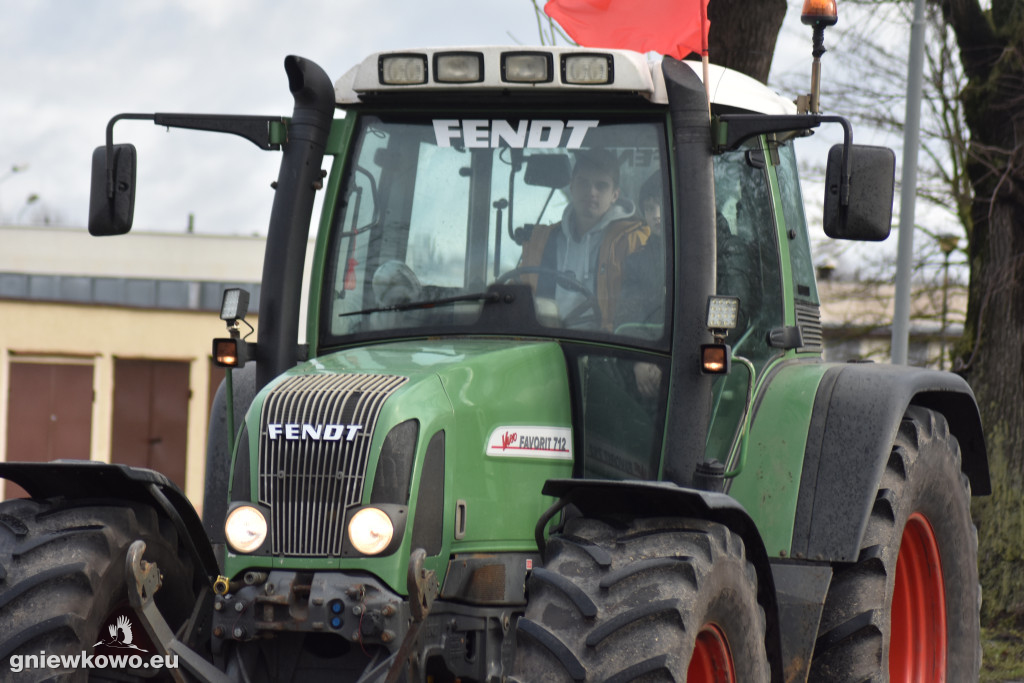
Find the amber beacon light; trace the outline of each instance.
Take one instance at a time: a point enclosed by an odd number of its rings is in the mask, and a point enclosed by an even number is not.
[[[836,24],[838,20],[837,6],[835,0],[805,0],[801,14],[802,23],[812,27],[812,57],[811,92],[806,98],[802,96],[800,100],[805,100],[804,104],[798,103],[801,111],[809,111],[813,114],[819,113],[820,78],[821,74],[820,65],[820,58],[825,53],[824,40],[825,29]]]
[[[838,17],[837,8],[835,0],[805,0],[801,14],[801,20],[803,24],[814,26],[831,26],[837,23]]]

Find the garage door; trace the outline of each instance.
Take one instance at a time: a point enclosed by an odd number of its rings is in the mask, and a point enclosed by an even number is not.
[[[65,362],[47,359],[41,362],[14,360],[10,363],[6,445],[7,460],[41,462],[57,459],[90,459],[91,424],[93,400],[93,362],[71,359]],[[7,481],[4,494],[7,499],[24,496],[25,491]]]
[[[153,469],[163,473],[183,489],[185,481],[188,406],[189,394],[189,364],[185,362],[118,358],[114,365],[114,398],[111,449],[111,462]]]

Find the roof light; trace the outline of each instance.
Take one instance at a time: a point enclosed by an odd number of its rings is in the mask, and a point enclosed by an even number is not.
[[[565,83],[580,85],[594,85],[611,83],[613,79],[613,60],[611,55],[603,54],[596,54],[592,55],[563,55],[561,67],[563,79]]]
[[[517,83],[548,82],[553,80],[551,55],[544,53],[537,53],[506,53],[502,55],[502,81]]]
[[[422,54],[392,54],[379,57],[379,78],[381,83],[387,85],[408,85],[425,84],[427,80],[427,56]]]
[[[835,0],[805,0],[801,14],[801,22],[806,25],[831,26],[837,23],[838,17],[837,8]]]
[[[484,80],[483,57],[482,53],[437,53],[434,58],[434,65],[435,81],[443,83],[465,83],[480,82]]]

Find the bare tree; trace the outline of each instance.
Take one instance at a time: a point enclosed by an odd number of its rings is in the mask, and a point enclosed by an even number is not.
[[[746,0],[712,0],[708,6],[708,16],[710,21],[709,42],[709,55],[712,62],[741,72],[765,83],[768,77],[776,46],[777,39],[787,8],[786,0],[760,0],[753,2]]]
[[[967,84],[959,96],[969,134],[964,168],[970,183],[970,204],[964,214],[971,271],[965,336],[958,349],[959,370],[971,382],[977,396],[987,432],[994,496],[978,505],[981,565],[986,615],[1024,617],[1024,575],[1017,569],[1024,558],[1024,467],[1024,263],[1024,135],[1024,4],[1018,0],[991,0],[991,10],[983,10],[978,0],[939,0],[943,15],[955,35]]]
[[[531,0],[537,22],[539,45],[549,45],[554,46],[560,43],[570,45],[576,44],[561,28],[553,19],[544,13],[543,8],[544,0]]]
[[[969,380],[976,394],[986,431],[994,495],[976,502],[985,616],[989,622],[1005,617],[1024,618],[1024,576],[1015,568],[1024,558],[1019,539],[1024,537],[1024,307],[1024,180],[1024,4],[1018,0],[992,0],[986,10],[979,0],[928,0],[920,173],[918,195],[928,215],[939,220],[917,227],[931,238],[915,242],[935,250],[942,233],[955,226],[966,239],[955,259],[970,269],[964,336],[954,349],[954,368]],[[909,27],[912,3],[908,0],[847,0],[870,10],[844,32],[838,48],[851,75],[830,93],[847,113],[876,130],[902,134],[907,47],[905,40],[892,39],[891,26]]]

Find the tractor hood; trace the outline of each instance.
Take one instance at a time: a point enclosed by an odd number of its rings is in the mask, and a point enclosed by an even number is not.
[[[427,566],[442,575],[451,555],[461,553],[535,551],[534,524],[553,499],[536,495],[547,479],[572,476],[571,405],[564,353],[558,343],[470,339],[392,343],[349,349],[304,362],[265,388],[252,404],[233,468],[233,506],[245,501],[264,510],[269,526],[267,539],[253,554],[228,554],[228,569],[232,572],[259,566],[369,569],[395,589],[403,592],[409,553],[420,546],[428,552]],[[364,507],[380,507],[395,518],[395,539],[380,555],[366,556],[353,547],[345,531],[353,514]]]

